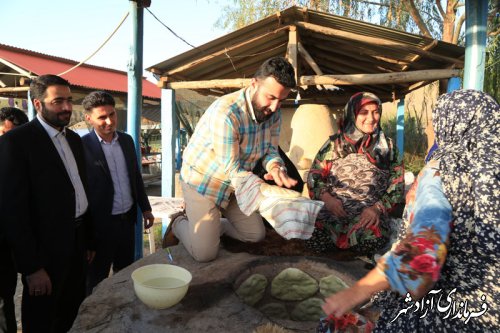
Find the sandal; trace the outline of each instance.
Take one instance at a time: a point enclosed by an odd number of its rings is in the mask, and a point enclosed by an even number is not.
[[[163,238],[162,244],[162,248],[168,248],[168,247],[177,245],[179,243],[179,239],[174,235],[173,229],[173,225],[176,219],[183,217],[186,217],[185,212],[184,210],[175,213],[169,216],[170,220],[170,222],[167,228]]]

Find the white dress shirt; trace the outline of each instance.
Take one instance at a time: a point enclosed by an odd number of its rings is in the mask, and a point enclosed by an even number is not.
[[[124,154],[120,144],[118,141],[118,134],[116,131],[111,142],[109,143],[105,141],[95,132],[103,150],[112,179],[114,189],[114,193],[112,215],[122,214],[128,212],[134,203],[132,196],[129,175]]]
[[[79,217],[85,213],[88,207],[88,202],[84,188],[79,173],[78,167],[72,151],[65,136],[66,134],[66,129],[59,131],[48,124],[45,121],[38,113],[37,117],[43,127],[51,139],[63,163],[75,190],[75,218]]]

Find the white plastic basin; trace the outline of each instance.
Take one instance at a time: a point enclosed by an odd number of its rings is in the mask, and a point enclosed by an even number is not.
[[[133,271],[131,275],[134,285],[134,289],[137,296],[143,303],[152,308],[157,309],[164,309],[175,305],[184,297],[187,292],[190,283],[192,279],[191,273],[187,270],[178,266],[166,264],[153,264],[140,267]]]

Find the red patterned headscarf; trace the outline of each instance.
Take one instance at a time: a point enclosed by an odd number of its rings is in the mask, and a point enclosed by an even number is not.
[[[378,105],[379,113],[382,114],[382,104],[379,98],[374,94],[367,92],[360,92],[353,95],[345,107],[343,120],[339,127],[340,137],[344,144],[343,150],[348,154],[353,153],[365,154],[369,161],[382,169],[388,169],[390,163],[392,151],[389,146],[389,143],[381,129],[380,120],[375,131],[370,134],[363,132],[356,127],[356,117],[363,106],[370,103],[374,103]]]

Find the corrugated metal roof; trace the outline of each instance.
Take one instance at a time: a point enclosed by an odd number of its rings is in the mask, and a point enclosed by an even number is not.
[[[464,48],[437,40],[331,14],[296,7],[292,7],[252,24],[150,67],[146,69],[166,78],[168,82],[183,81],[198,81],[243,78],[250,78],[265,59],[274,56],[285,56],[289,37],[289,26],[297,26],[299,41],[316,62],[323,74],[375,74],[405,72],[417,70],[463,68]],[[372,91],[386,101],[409,92],[426,82],[409,82],[411,83],[366,85],[344,85],[340,91],[321,90],[311,86],[301,92],[302,97],[311,101],[324,100],[340,104],[344,103],[345,97],[356,91],[365,90]],[[299,76],[316,74],[303,58],[299,55]],[[209,94],[213,91],[199,90],[203,93]],[[224,89],[224,93],[234,89]]]
[[[45,74],[59,74],[78,64],[78,62],[58,57],[0,44],[0,59],[3,59],[37,76]],[[126,72],[90,65],[84,64],[61,76],[69,81],[72,85],[90,89],[99,89],[126,93],[128,90],[128,80]],[[158,99],[161,97],[161,90],[154,84],[144,79],[142,80],[143,96]],[[15,86],[14,77],[4,76],[1,79],[10,86]]]

